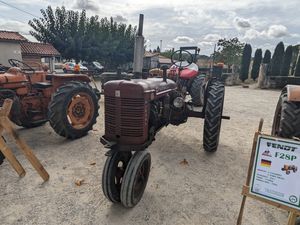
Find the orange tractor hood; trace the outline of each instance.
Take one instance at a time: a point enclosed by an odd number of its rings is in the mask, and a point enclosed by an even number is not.
[[[28,81],[26,77],[19,68],[13,67],[3,74],[0,74],[0,86],[3,88],[10,88],[12,89],[21,87],[25,86]]]

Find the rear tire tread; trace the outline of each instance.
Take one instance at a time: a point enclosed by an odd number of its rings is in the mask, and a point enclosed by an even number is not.
[[[224,84],[218,81],[213,81],[213,83],[212,84],[208,86],[207,95],[207,99],[205,113],[204,129],[203,138],[203,146],[205,151],[210,152],[215,152],[218,148],[220,132],[221,128],[222,117],[225,91]]]
[[[75,81],[71,81],[58,88],[56,92],[52,95],[51,101],[48,107],[48,116],[50,124],[54,131],[61,136],[71,139],[79,138],[87,134],[89,130],[91,130],[93,126],[96,122],[99,112],[98,113],[99,108],[98,99],[93,90],[91,86],[86,83]],[[66,111],[67,104],[66,100],[69,98],[71,93],[77,90],[81,90],[79,92],[85,91],[83,92],[89,93],[92,98],[94,105],[94,114],[89,124],[85,128],[81,129],[75,129],[71,126],[67,120],[65,111]]]

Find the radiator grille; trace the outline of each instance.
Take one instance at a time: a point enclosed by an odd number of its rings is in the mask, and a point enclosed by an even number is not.
[[[105,96],[105,132],[111,135],[124,137],[141,137],[144,135],[145,103],[145,99],[118,98]]]

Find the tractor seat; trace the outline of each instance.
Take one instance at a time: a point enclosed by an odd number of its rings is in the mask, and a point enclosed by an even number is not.
[[[52,84],[48,82],[37,82],[33,84],[32,83],[32,87],[36,89],[45,89],[53,86],[52,85]]]

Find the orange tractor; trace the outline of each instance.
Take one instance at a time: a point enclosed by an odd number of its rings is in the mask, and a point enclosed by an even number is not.
[[[45,67],[38,71],[25,63],[11,58],[9,62],[12,67],[0,75],[0,105],[3,104],[4,99],[8,98],[13,99],[14,103],[10,115],[10,119],[16,124],[27,128],[40,126],[48,121],[57,134],[70,139],[73,139],[85,136],[96,122],[99,107],[98,102],[100,94],[96,86],[93,89],[90,85],[91,80],[87,75],[77,74],[48,74]]]

